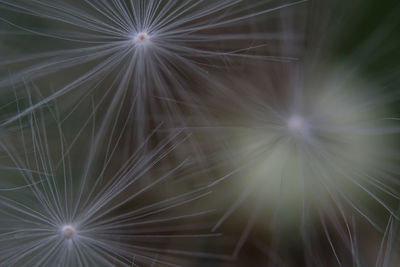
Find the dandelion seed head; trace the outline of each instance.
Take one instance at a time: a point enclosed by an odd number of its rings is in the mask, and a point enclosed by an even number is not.
[[[143,185],[137,189],[137,182],[141,176],[146,177],[155,164],[161,164],[160,156],[167,157],[171,147],[176,148],[176,139],[185,136],[178,133],[155,147],[155,153],[149,158],[146,153],[143,157],[128,157],[121,168],[115,168],[117,173],[103,178],[101,173],[111,171],[108,167],[96,171],[92,162],[101,162],[106,166],[112,157],[104,157],[103,153],[95,154],[81,165],[72,165],[64,152],[47,150],[36,154],[36,148],[41,144],[47,148],[50,141],[47,137],[52,128],[47,127],[45,117],[33,112],[31,118],[37,120],[27,131],[18,132],[17,136],[26,142],[9,143],[13,153],[4,153],[8,148],[0,138],[0,156],[7,164],[14,164],[9,167],[13,180],[9,182],[11,190],[7,190],[8,183],[0,184],[0,257],[2,266],[100,266],[105,265],[131,266],[132,258],[141,266],[161,263],[162,266],[176,265],[168,262],[180,259],[159,259],[159,254],[174,235],[170,237],[166,230],[171,229],[169,223],[210,213],[207,211],[185,213],[185,205],[210,193],[203,189],[175,194],[165,194],[165,198],[152,200],[143,195],[148,191],[161,192],[164,182],[185,165],[186,161],[180,163],[170,171],[164,172],[150,180],[140,179]],[[34,152],[19,162],[10,162],[26,150],[30,147]],[[178,236],[184,238],[209,237],[208,233],[203,235],[185,233]],[[134,207],[129,204],[143,196],[143,204],[139,207]],[[148,217],[171,209],[175,210],[153,219]],[[147,151],[147,146],[142,145],[133,155]],[[111,133],[109,138],[103,136],[108,144],[112,145],[111,139],[115,136]],[[157,252],[145,253],[137,250],[138,247]],[[41,162],[32,169],[28,167],[31,162]],[[59,137],[63,136],[63,129],[58,128]],[[164,233],[156,236],[151,233],[155,231]],[[73,169],[77,176],[73,176],[68,172]],[[77,143],[80,150],[84,144]],[[28,141],[27,136],[36,136]],[[156,230],[153,226],[157,222]],[[82,142],[87,143],[84,138]]]
[[[244,98],[239,98],[237,103],[243,104],[248,112],[246,117],[233,116],[233,125],[241,125],[232,134],[232,146],[237,148],[237,162],[232,163],[232,169],[244,174],[234,190],[242,191],[243,206],[259,204],[271,213],[278,209],[281,215],[279,228],[290,231],[297,228],[302,219],[304,200],[317,209],[310,211],[311,218],[308,223],[313,223],[319,219],[315,212],[335,204],[336,199],[332,200],[327,192],[327,184],[329,190],[352,197],[348,200],[363,206],[366,202],[360,198],[375,200],[391,213],[391,208],[380,197],[380,189],[385,190],[391,188],[387,181],[380,171],[386,170],[392,155],[398,153],[390,150],[394,143],[390,136],[398,133],[398,128],[385,118],[390,111],[383,105],[388,98],[381,99],[373,82],[370,84],[359,77],[353,77],[338,86],[338,73],[321,74],[321,79],[313,75],[314,80],[307,83],[298,96],[290,95],[279,103],[269,99],[282,97],[277,94],[260,95],[256,90],[260,90],[259,86],[253,87],[248,82],[234,81],[239,85],[238,90],[246,86],[250,101],[244,102]],[[233,207],[248,217],[249,207],[240,209],[236,201]],[[366,185],[371,179],[378,184],[375,188],[369,188],[370,184]],[[247,191],[243,191],[243,183],[247,186]],[[389,197],[393,196],[390,191],[386,191]],[[223,151],[220,156],[226,156]],[[236,120],[242,118],[241,122]]]

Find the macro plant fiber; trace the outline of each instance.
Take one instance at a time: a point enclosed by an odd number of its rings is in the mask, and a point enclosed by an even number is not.
[[[400,60],[400,4],[395,0],[62,0],[0,0],[0,267],[180,266],[328,266],[385,267],[400,266]]]
[[[109,145],[105,147],[96,147],[96,126],[92,121],[87,131],[78,131],[73,135],[74,147],[64,133],[63,127],[68,127],[68,120],[62,123],[56,107],[41,109],[33,112],[23,121],[21,120],[18,128],[11,130],[0,141],[3,178],[1,182],[0,197],[1,216],[0,225],[1,266],[130,266],[133,262],[137,264],[175,266],[179,260],[173,259],[177,255],[197,255],[192,246],[187,245],[183,248],[179,242],[172,243],[170,239],[192,240],[192,244],[204,238],[216,238],[219,234],[210,234],[204,226],[189,221],[195,218],[206,216],[212,210],[201,210],[194,205],[190,208],[191,204],[210,194],[210,189],[202,188],[181,192],[177,190],[172,194],[163,189],[163,185],[181,168],[185,166],[185,160],[170,169],[161,171],[154,171],[185,138],[180,130],[159,143],[152,151],[144,152],[144,144],[128,157],[123,160],[117,156],[121,138],[119,133],[116,139],[111,133],[108,139],[102,141]],[[43,116],[47,111],[51,117]]]
[[[136,126],[133,134],[142,142],[152,125],[151,121],[156,120],[155,124],[183,118],[183,111],[176,102],[197,104],[196,95],[190,88],[195,83],[206,83],[206,87],[217,88],[207,69],[235,63],[235,58],[253,58],[277,61],[294,59],[289,57],[268,55],[263,49],[265,41],[282,38],[279,34],[271,34],[251,32],[246,28],[246,23],[261,16],[304,3],[304,1],[262,1],[246,4],[239,0],[199,1],[145,1],[141,0],[127,1],[70,1],[58,0],[47,1],[1,0],[0,4],[6,16],[1,20],[12,27],[18,35],[20,31],[37,37],[39,44],[45,38],[54,43],[52,50],[42,51],[5,60],[2,64],[7,64],[7,68],[16,67],[12,74],[6,73],[9,77],[4,79],[0,86],[6,88],[22,79],[37,80],[53,74],[62,75],[69,70],[80,70],[55,90],[47,93],[41,101],[32,105],[29,109],[20,112],[3,123],[9,123],[47,102],[70,93],[77,95],[81,98],[92,96],[95,90],[99,90],[101,95],[99,103],[108,102],[109,115],[104,123],[120,115],[122,103],[134,111],[129,113]],[[30,24],[39,20],[48,27],[39,30]],[[19,24],[14,20],[22,15],[27,17],[26,22]],[[84,86],[90,87],[83,91]]]

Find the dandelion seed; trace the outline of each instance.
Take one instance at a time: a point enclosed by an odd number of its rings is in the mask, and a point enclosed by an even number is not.
[[[10,123],[27,114],[34,109],[71,91],[80,99],[93,94],[91,88],[83,92],[82,87],[92,87],[110,88],[103,93],[102,101],[113,99],[109,104],[109,111],[119,114],[123,102],[136,111],[132,115],[136,125],[137,134],[143,140],[150,120],[175,123],[177,117],[183,123],[182,108],[175,103],[184,103],[188,105],[198,105],[198,98],[195,91],[191,90],[194,84],[211,84],[202,88],[215,88],[207,65],[213,68],[226,65],[226,60],[237,58],[266,60],[289,61],[296,58],[267,55],[260,50],[266,40],[281,40],[285,34],[273,36],[262,33],[238,33],[237,29],[251,20],[281,10],[299,6],[307,1],[282,1],[272,4],[268,1],[261,1],[250,5],[238,0],[198,1],[144,1],[140,0],[128,1],[113,1],[109,3],[102,1],[86,1],[78,6],[64,1],[18,1],[0,0],[0,9],[41,18],[66,28],[62,31],[56,29],[50,32],[25,27],[4,19],[2,21],[34,35],[70,43],[81,47],[39,53],[29,56],[4,61],[11,67],[14,63],[28,62],[29,66],[12,75],[12,81],[17,82],[26,79],[35,81],[55,73],[72,73],[74,68],[81,67],[84,71],[67,83],[58,87],[56,91],[26,110],[19,113],[4,123]],[[9,87],[10,81],[9,77],[0,82],[0,87]],[[109,123],[113,116],[108,116],[105,123]]]
[[[398,105],[399,99],[397,70],[394,64],[381,72],[382,60],[374,53],[377,49],[388,56],[394,54],[394,43],[398,44],[394,30],[399,24],[396,12],[384,17],[378,28],[374,26],[366,40],[345,57],[339,52],[340,56],[332,52],[337,44],[331,34],[328,38],[320,33],[345,31],[337,25],[351,26],[345,19],[330,24],[325,16],[336,16],[327,2],[319,4],[314,1],[315,7],[311,11],[308,41],[303,60],[297,63],[259,65],[260,74],[248,72],[241,79],[229,77],[231,92],[225,99],[210,100],[209,105],[218,110],[216,123],[197,128],[211,130],[212,134],[207,140],[216,139],[209,154],[214,168],[227,170],[209,185],[226,197],[228,189],[235,192],[231,203],[212,230],[220,229],[225,225],[231,225],[237,213],[246,218],[241,235],[232,251],[233,257],[239,257],[243,246],[266,233],[265,241],[271,249],[267,261],[272,265],[276,265],[274,259],[298,257],[294,265],[317,266],[360,266],[377,263],[365,263],[373,250],[369,247],[367,252],[362,249],[359,225],[383,236],[385,241],[391,221],[399,221],[398,206],[400,202],[399,144]],[[330,10],[322,14],[324,4]],[[383,259],[381,249],[378,262]],[[299,244],[294,250],[291,243]],[[230,114],[222,119],[220,114]],[[326,246],[330,251],[320,249]],[[370,23],[370,15],[365,19]]]
[[[103,143],[116,146],[109,149],[102,147],[93,147],[94,141],[81,138],[82,130],[78,131],[79,140],[83,143],[76,143],[70,150],[58,116],[58,112],[51,109],[50,114],[54,116],[52,120],[44,120],[44,111],[31,113],[28,121],[29,127],[24,127],[22,120],[18,131],[0,138],[1,166],[8,166],[10,170],[7,174],[1,177],[1,184],[6,190],[0,189],[0,250],[1,266],[112,266],[129,266],[133,257],[138,265],[149,264],[158,264],[168,266],[175,266],[177,262],[183,262],[179,255],[192,256],[221,257],[214,253],[200,253],[195,251],[195,247],[183,249],[176,240],[214,238],[220,235],[204,233],[203,226],[184,227],[187,220],[210,214],[213,210],[185,210],[191,203],[209,195],[209,191],[204,188],[189,191],[165,194],[162,185],[185,165],[185,161],[179,162],[175,167],[160,171],[156,170],[178,144],[187,138],[179,131],[167,138],[152,150],[144,152],[144,144],[123,162],[112,160],[121,141],[112,142],[113,138],[120,141],[122,136],[111,136]],[[71,155],[76,148],[79,153],[87,150],[86,162],[81,165]],[[96,128],[85,129],[95,137]],[[49,126],[55,119],[56,129]],[[178,245],[173,249],[172,241]],[[59,138],[48,139],[54,135]]]
[[[235,80],[233,84],[239,89],[246,88],[246,98],[239,93],[229,102],[225,99],[226,107],[233,106],[229,113],[238,114],[228,119],[230,127],[204,127],[219,133],[225,139],[216,141],[229,147],[209,152],[217,161],[212,163],[221,168],[231,163],[233,167],[224,175],[212,183],[213,187],[222,188],[235,180],[240,186],[230,186],[231,190],[239,191],[231,206],[212,229],[220,229],[221,225],[230,223],[229,218],[236,212],[245,212],[249,219],[233,252],[233,256],[237,257],[255,225],[272,233],[279,232],[277,240],[284,239],[285,232],[293,232],[300,227],[299,234],[307,248],[306,255],[318,255],[318,246],[312,236],[319,235],[309,229],[319,224],[323,226],[327,245],[332,248],[332,253],[340,265],[345,265],[349,257],[358,262],[360,256],[357,254],[354,234],[352,214],[357,213],[359,219],[379,231],[383,231],[383,223],[370,206],[379,207],[388,215],[399,220],[396,214],[396,203],[400,202],[399,191],[398,168],[388,162],[397,162],[399,155],[395,140],[400,132],[400,128],[394,120],[388,121],[384,119],[387,111],[385,106],[399,99],[377,94],[377,89],[352,77],[338,87],[337,82],[338,74],[332,71],[331,75],[321,74],[326,80],[322,81],[313,74],[312,79],[307,83],[300,98],[304,102],[286,106],[275,104],[272,100],[281,103],[294,103],[281,98],[279,91],[263,90],[244,81]],[[363,93],[351,91],[348,88],[363,88]],[[291,112],[300,106],[305,108],[300,112]],[[264,84],[272,84],[267,76]],[[272,218],[270,224],[260,223]],[[263,98],[259,91],[268,92]],[[255,78],[259,83],[263,78]],[[344,67],[339,67],[341,74]],[[316,260],[323,265],[322,260]]]

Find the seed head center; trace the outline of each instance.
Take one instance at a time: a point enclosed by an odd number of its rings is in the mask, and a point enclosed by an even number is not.
[[[150,39],[150,37],[147,33],[143,32],[139,33],[138,33],[135,38],[135,41],[138,43],[144,43]]]
[[[297,115],[293,115],[292,118],[291,116],[287,122],[287,126],[291,133],[298,135],[300,134],[304,134],[306,130],[306,124],[303,118]]]
[[[62,232],[63,236],[67,239],[72,239],[72,237],[73,237],[75,233],[75,229],[71,226],[69,225],[67,225],[63,227]]]

